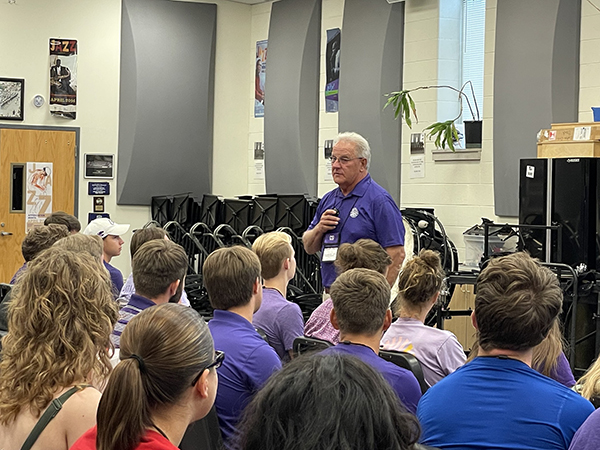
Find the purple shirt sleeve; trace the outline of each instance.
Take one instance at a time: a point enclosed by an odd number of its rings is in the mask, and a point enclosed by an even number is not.
[[[298,337],[303,336],[304,332],[304,321],[300,307],[294,303],[289,303],[279,311],[280,316],[277,324],[279,328],[279,335],[281,338],[284,346],[284,350],[288,351],[293,349],[293,341]]]
[[[257,347],[247,359],[247,364],[244,368],[250,384],[250,389],[255,392],[261,389],[271,375],[282,367],[282,364],[280,359],[276,352],[268,345],[263,345],[258,347]]]
[[[565,386],[569,388],[573,387],[576,383],[574,377],[567,359],[564,353],[562,350],[558,358],[557,365],[550,375],[551,378],[557,381]]]
[[[443,372],[447,375],[451,374],[457,369],[465,364],[466,360],[466,356],[463,348],[454,334],[451,334],[438,350],[438,361]]]
[[[376,224],[377,242],[384,248],[401,245],[404,245],[404,240],[405,230],[402,220],[402,216],[398,207],[391,198],[386,196],[381,202],[376,203],[373,209],[374,219],[374,223]]]
[[[600,446],[600,409],[592,413],[576,432],[570,445],[568,450],[597,450]]]

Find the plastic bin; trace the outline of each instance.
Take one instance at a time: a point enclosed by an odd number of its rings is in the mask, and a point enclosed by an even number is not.
[[[464,265],[468,267],[479,268],[480,263],[484,253],[484,235],[473,235],[463,234],[466,249]],[[516,251],[518,236],[512,236],[505,240],[498,236],[489,236],[488,241],[488,255],[491,256],[496,254]]]

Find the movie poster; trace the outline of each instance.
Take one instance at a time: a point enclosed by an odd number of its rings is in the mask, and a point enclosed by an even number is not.
[[[262,41],[257,41],[256,46],[256,56],[255,79],[255,100],[254,117],[264,117],[264,101],[265,77],[266,69],[267,47],[267,39]]]
[[[26,194],[26,232],[37,225],[43,225],[45,218],[52,213],[52,178],[53,164],[48,162],[44,163],[40,162],[27,162],[26,169],[27,169]]]
[[[338,101],[339,85],[340,63],[341,39],[341,32],[339,28],[327,30],[326,63],[326,85],[325,89],[326,107],[326,112],[338,112]]]
[[[57,116],[72,119],[76,119],[77,67],[77,40],[55,39],[50,39],[49,43],[50,57],[50,97],[49,106],[51,114]]]

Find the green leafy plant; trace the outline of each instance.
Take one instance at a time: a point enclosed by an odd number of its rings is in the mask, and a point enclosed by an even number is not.
[[[480,120],[479,109],[475,97],[472,82],[468,81],[463,84],[460,90],[448,85],[421,86],[416,88],[393,92],[387,95],[388,99],[384,107],[384,109],[391,105],[394,109],[394,114],[396,119],[399,117],[403,118],[407,125],[411,128],[413,121],[411,115],[418,124],[418,117],[415,103],[411,95],[413,92],[426,89],[450,89],[457,92],[460,105],[460,110],[458,115],[453,119],[441,122],[436,122],[427,127],[424,131],[429,138],[433,139],[437,148],[444,148],[447,146],[453,151],[455,151],[454,143],[458,141],[458,132],[454,123],[461,117],[463,110],[463,99],[466,100],[467,105],[474,120]],[[474,111],[468,96],[464,91],[469,85],[475,109]]]

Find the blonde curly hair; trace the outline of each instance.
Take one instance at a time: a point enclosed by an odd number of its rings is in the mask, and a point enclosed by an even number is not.
[[[103,382],[111,372],[110,356],[113,350],[109,337],[118,317],[117,305],[112,296],[109,275],[100,262],[59,247],[51,247],[38,255],[29,265],[22,277],[13,289],[8,309],[9,319],[9,331],[2,341],[2,360],[0,364],[0,423],[7,425],[16,419],[22,409],[27,408],[35,415],[39,415],[50,403],[57,391],[79,383]]]

